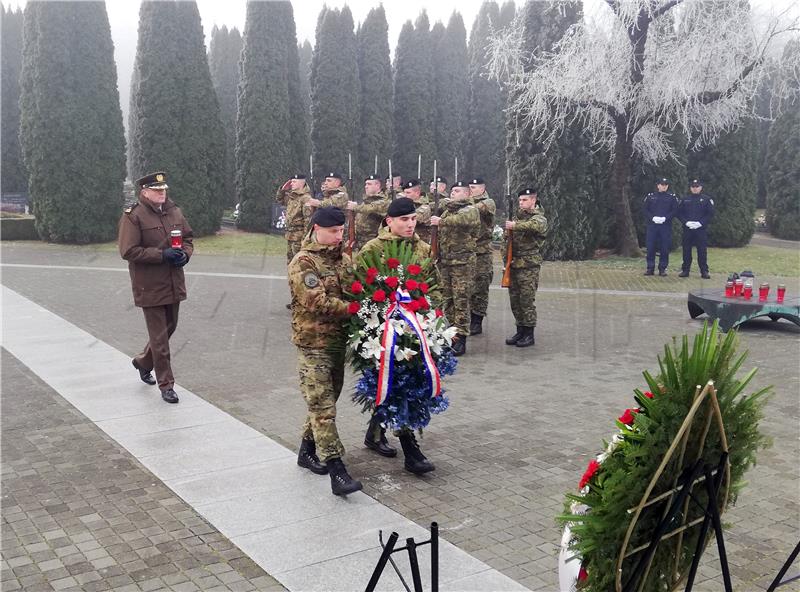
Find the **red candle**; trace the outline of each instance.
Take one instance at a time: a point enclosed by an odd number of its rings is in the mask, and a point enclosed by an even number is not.
[[[768,296],[769,290],[769,284],[767,283],[762,283],[759,288],[759,301],[762,302],[766,301]]]
[[[171,230],[171,247],[174,249],[182,249],[182,233],[181,229]]]
[[[743,290],[743,294],[742,294],[745,299],[751,299],[753,294],[753,287],[751,282],[747,282],[744,286]]]
[[[742,279],[741,280],[740,278],[735,280],[734,285],[734,296],[740,296],[742,295],[744,283]]]
[[[782,303],[784,302],[786,286],[780,283],[777,287],[777,301],[778,303]]]
[[[727,281],[725,287],[725,296],[726,298],[730,298],[734,296],[734,282],[732,281]]]

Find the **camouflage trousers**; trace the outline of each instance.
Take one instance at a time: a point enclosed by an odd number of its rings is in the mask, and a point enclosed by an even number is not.
[[[535,302],[536,292],[538,288],[540,269],[540,265],[523,268],[511,268],[511,278],[509,290],[510,305],[517,325],[525,327],[535,327],[537,323],[537,316]]]
[[[344,377],[344,354],[333,354],[325,349],[298,347],[298,365],[301,391],[307,404],[308,414],[303,427],[302,438],[314,440],[319,458],[324,462],[333,458],[341,458],[344,454],[344,448],[339,437],[335,421],[336,415],[336,404],[342,389]]]
[[[301,248],[302,240],[287,240],[287,264],[291,262],[295,255],[299,252]]]
[[[442,309],[449,322],[457,329],[459,334],[465,336],[469,335],[470,315],[470,299],[474,277],[474,270],[475,266],[474,261],[464,264],[440,264],[439,271],[442,296]]]
[[[489,291],[493,276],[493,257],[491,252],[489,253],[478,253],[476,257],[475,273],[473,285],[473,290],[470,302],[470,309],[472,313],[482,316],[486,316],[488,307]]]

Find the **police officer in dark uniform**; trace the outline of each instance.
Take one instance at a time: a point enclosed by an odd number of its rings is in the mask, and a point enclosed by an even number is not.
[[[648,194],[644,201],[644,210],[647,222],[646,235],[646,271],[644,275],[649,276],[654,275],[656,250],[659,252],[659,276],[666,276],[671,244],[671,223],[676,214],[677,208],[677,197],[672,193],[668,193],[669,182],[665,177],[657,180],[657,192]]]
[[[707,228],[713,216],[714,201],[710,197],[702,192],[703,185],[699,179],[693,179],[690,183],[690,193],[680,200],[677,212],[677,216],[683,225],[683,235],[682,239],[683,255],[682,270],[678,277],[688,277],[692,262],[692,246],[696,247],[699,268],[703,279],[710,279],[707,258]]]

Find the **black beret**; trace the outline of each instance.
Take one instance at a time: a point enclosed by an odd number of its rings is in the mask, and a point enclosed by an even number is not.
[[[301,173],[295,173],[297,174],[293,175],[292,179],[301,180],[306,180],[306,175]]]
[[[472,179],[471,179],[469,183],[473,185],[480,185],[485,184],[484,178],[480,177],[476,177]]]
[[[398,198],[393,200],[389,206],[387,212],[387,216],[395,217],[413,214],[416,211],[415,204],[411,199],[405,198]]]
[[[418,186],[420,186],[420,180],[415,178],[409,180],[404,183],[403,183],[402,187],[405,189],[409,189]]]
[[[162,189],[168,189],[166,173],[162,171],[158,171],[139,178],[135,184],[141,188]]]
[[[314,213],[311,222],[322,227],[326,227],[343,226],[345,223],[345,215],[343,211],[338,208],[331,206],[318,208]]]
[[[376,181],[381,181],[381,178],[377,175],[373,174],[369,174],[365,179],[365,183],[367,181],[373,181],[378,180]]]
[[[438,183],[442,183],[447,184],[447,180],[445,177],[441,176],[437,176],[435,180],[433,179],[431,179],[430,183],[432,183],[435,181]]]
[[[340,173],[333,171],[326,173],[326,178],[335,178],[343,181],[343,177]]]
[[[670,185],[668,184],[670,184],[668,179],[666,178],[659,178],[658,180],[657,178],[656,184]]]
[[[456,182],[452,185],[453,188],[458,187],[463,187],[467,188],[469,187],[469,183],[465,181],[461,180]]]
[[[690,182],[690,186],[702,186],[702,184],[701,180],[697,179],[692,179]]]
[[[538,192],[536,188],[532,187],[527,187],[529,188],[524,188],[519,191],[518,193],[518,197],[527,196],[533,196],[537,195]]]

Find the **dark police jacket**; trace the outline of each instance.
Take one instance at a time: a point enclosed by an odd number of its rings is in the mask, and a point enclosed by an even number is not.
[[[713,217],[714,211],[714,202],[709,196],[703,193],[696,195],[690,193],[681,199],[678,206],[677,215],[680,221],[684,224],[689,221],[695,221],[699,222],[703,225],[699,230],[705,230]],[[685,230],[691,230],[686,227]]]
[[[666,218],[664,225],[669,226],[677,211],[678,202],[676,197],[673,193],[663,192],[655,192],[647,195],[644,201],[644,210],[647,224],[651,225],[655,225],[651,218],[658,216]]]

